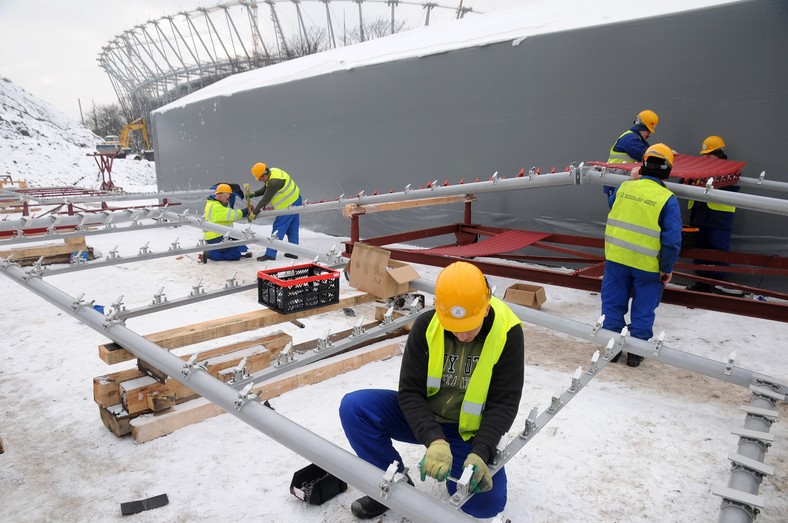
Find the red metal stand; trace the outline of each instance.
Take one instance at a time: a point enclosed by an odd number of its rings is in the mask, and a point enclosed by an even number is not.
[[[116,156],[116,153],[102,153],[94,152],[87,155],[93,157],[97,164],[102,178],[100,189],[108,191],[121,190],[119,187],[115,186],[112,180],[112,171],[113,161]]]

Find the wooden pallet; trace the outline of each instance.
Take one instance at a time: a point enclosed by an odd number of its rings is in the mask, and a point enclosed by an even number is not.
[[[0,251],[0,258],[7,258],[13,254],[13,260],[23,266],[29,266],[35,263],[40,257],[44,256],[44,263],[48,264],[57,263],[68,263],[72,254],[82,251],[87,253],[88,259],[95,259],[93,249],[87,246],[86,241],[84,236],[77,236],[64,238],[62,243],[49,243],[42,245],[31,247],[22,247]]]

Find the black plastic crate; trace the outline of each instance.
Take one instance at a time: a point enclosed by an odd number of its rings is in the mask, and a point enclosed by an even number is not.
[[[341,493],[347,490],[347,483],[336,477],[314,464],[311,464],[306,467],[296,472],[293,477],[290,487],[290,492],[298,498],[310,504],[319,505]]]
[[[290,313],[339,302],[339,289],[340,275],[338,271],[311,263],[296,266],[258,271],[258,302],[281,313]]]

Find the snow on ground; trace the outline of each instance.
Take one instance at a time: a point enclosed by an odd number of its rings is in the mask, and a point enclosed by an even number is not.
[[[90,521],[179,522],[227,520],[337,522],[353,522],[348,505],[362,493],[354,488],[320,506],[308,506],[288,492],[293,473],[307,464],[306,460],[230,415],[221,415],[143,444],[112,435],[101,422],[92,395],[92,378],[132,366],[132,362],[109,367],[98,358],[97,346],[108,340],[8,278],[0,278],[5,307],[0,326],[6,337],[0,348],[0,435],[6,447],[0,458],[0,506],[3,521]],[[729,430],[743,426],[744,416],[737,406],[750,403],[750,393],[745,389],[648,360],[635,370],[621,363],[609,365],[508,464],[509,501],[505,515],[514,522],[673,522],[717,520],[720,500],[710,493],[712,485],[726,485],[731,465],[725,457],[736,450],[738,439]],[[788,377],[787,324],[662,304],[657,312],[656,331],[665,330],[669,346],[722,362],[735,350],[740,366],[786,381]],[[201,265],[192,254],[166,258],[47,277],[46,281],[69,294],[108,305],[122,294],[129,309],[147,304],[162,286],[170,299],[186,296],[198,281],[207,289],[219,289],[233,274],[250,283],[262,265],[252,260]],[[0,172],[34,181],[35,185],[76,185],[97,188],[97,167],[83,158],[93,145],[65,144],[53,129],[67,129],[67,124],[48,126],[30,103],[18,102],[11,116],[4,95],[0,142]],[[277,412],[347,450],[336,410],[344,392],[367,387],[396,388],[400,356],[270,399]],[[575,368],[587,365],[597,346],[526,323],[526,382],[519,415],[510,434],[515,438],[532,406],[544,411],[557,387],[567,387]],[[127,320],[128,328],[143,334],[259,309],[255,291],[246,292]],[[88,245],[105,254],[117,245],[121,256],[133,256],[147,241],[152,252],[164,250],[177,239],[183,246],[195,245],[201,233],[187,225],[143,232],[122,232],[88,237]],[[783,522],[788,511],[788,428],[778,423],[771,428],[776,440],[764,460],[777,471],[760,486],[768,503],[758,522]],[[296,343],[313,339],[330,327],[335,333],[355,322],[340,312],[304,319],[304,330],[287,323],[175,351],[179,354],[255,338],[281,330],[292,334]],[[543,311],[592,325],[599,315],[599,295],[548,285]],[[155,191],[152,163],[116,160],[115,183],[131,191]],[[166,493],[171,501],[166,507],[123,518],[119,503]],[[302,230],[302,244],[323,253],[343,239]],[[406,445],[400,447],[407,466],[415,469],[424,449]],[[444,487],[430,480],[415,486],[446,500]],[[434,279],[439,269],[418,265],[421,277]],[[499,294],[514,281],[492,277]],[[403,522],[404,518],[389,512],[375,522]],[[356,314],[371,318],[373,305],[356,306]],[[261,234],[269,235],[271,225],[255,225]],[[777,407],[784,419],[788,412],[784,403]],[[2,81],[0,87],[7,96],[10,83]],[[342,280],[343,294],[354,291]]]

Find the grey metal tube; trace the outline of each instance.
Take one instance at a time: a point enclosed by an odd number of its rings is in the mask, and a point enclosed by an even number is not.
[[[764,180],[746,177],[740,177],[738,184],[743,187],[761,189],[770,190],[780,192],[788,192],[788,183],[769,180]]]
[[[779,384],[779,394],[788,394],[788,385],[766,376],[735,366],[728,369],[726,363],[711,360],[662,345],[655,355],[656,346],[653,342],[627,337],[625,350],[647,358],[655,359],[671,365],[748,388],[757,378],[763,378],[772,383]],[[612,339],[618,339],[621,334],[600,328],[594,332],[594,328],[587,324],[563,318],[541,311],[515,304],[506,303],[512,310],[522,320],[583,339],[605,345]],[[411,282],[411,286],[419,290],[434,294],[434,282],[420,278]]]
[[[788,200],[732,192],[712,189],[707,192],[704,188],[685,185],[667,181],[666,185],[676,196],[691,200],[719,203],[757,211],[783,215],[788,215]],[[628,176],[609,173],[603,173],[590,167],[582,167],[583,174],[581,183],[600,185],[617,186],[631,178]]]
[[[37,277],[31,277],[17,265],[1,262],[0,267],[7,276],[131,352],[190,388],[202,396],[278,442],[369,495],[382,501],[393,510],[417,522],[468,522],[474,519],[443,502],[402,482],[397,483],[385,501],[380,494],[381,470],[266,407],[254,398],[239,399],[240,393],[196,366],[190,368],[181,359],[127,328],[120,321],[106,321],[104,316],[85,303],[76,303],[75,299]]]

